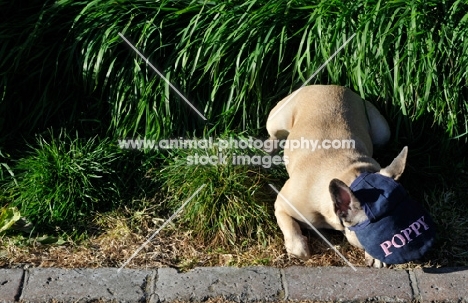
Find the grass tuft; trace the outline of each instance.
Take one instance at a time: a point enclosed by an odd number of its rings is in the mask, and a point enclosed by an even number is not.
[[[12,181],[5,185],[6,191],[12,194],[12,204],[20,209],[21,214],[29,219],[40,228],[55,227],[66,230],[70,230],[86,223],[88,217],[93,211],[109,209],[116,206],[119,201],[120,190],[119,185],[119,177],[115,172],[113,167],[117,160],[118,155],[107,140],[98,141],[97,138],[87,139],[80,139],[78,135],[72,136],[63,131],[56,136],[51,132],[47,137],[39,136],[35,146],[31,146],[27,156],[19,160],[15,167],[17,184]]]
[[[278,173],[268,173],[261,165],[242,165],[242,161],[236,157],[243,155],[262,157],[266,155],[259,151],[236,148],[220,150],[218,147],[194,149],[179,149],[170,151],[171,155],[167,159],[163,169],[155,177],[162,181],[162,189],[167,199],[167,207],[173,211],[179,207],[202,185],[207,184],[193,200],[188,203],[181,214],[180,222],[185,226],[193,230],[196,237],[207,243],[214,245],[240,244],[239,239],[247,237],[255,239],[261,243],[276,231],[276,222],[273,215],[273,204],[274,196],[267,184],[279,177]],[[203,164],[203,157],[213,157],[215,164]],[[237,163],[232,163],[235,158]]]

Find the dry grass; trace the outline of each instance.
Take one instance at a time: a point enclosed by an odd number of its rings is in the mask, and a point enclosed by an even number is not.
[[[324,245],[319,243],[317,239],[313,239],[312,243],[317,242],[312,258],[306,262],[287,256],[284,250],[282,239],[276,238],[264,246],[259,244],[242,247],[224,248],[213,248],[194,240],[190,232],[165,231],[144,248],[126,267],[132,268],[174,267],[184,271],[197,266],[237,266],[264,265],[282,267],[294,265],[317,266],[342,266],[343,262],[336,254]],[[147,238],[133,232],[123,233],[118,238],[111,232],[87,240],[79,245],[72,243],[58,246],[35,243],[29,246],[19,246],[14,244],[12,239],[5,238],[1,241],[4,248],[0,261],[0,267],[22,267],[26,266],[75,268],[118,267],[130,257],[133,253]],[[351,247],[344,246],[340,249],[353,264],[362,265],[363,254],[358,250]]]
[[[286,267],[295,265],[312,267],[321,266],[347,266],[338,255],[310,231],[306,231],[311,246],[312,256],[309,260],[303,261],[287,255],[284,248],[283,240],[279,235],[274,238],[270,238],[268,243],[259,244],[246,239],[239,245],[228,247],[214,247],[197,239],[191,232],[177,228],[173,225],[156,237],[128,264],[126,268],[143,268],[172,267],[183,271],[202,266],[248,266],[261,265],[279,267]],[[138,225],[131,223],[122,215],[118,216],[109,214],[104,216],[100,215],[93,221],[101,228],[101,232],[79,243],[69,242],[63,245],[44,245],[34,240],[31,245],[23,245],[14,237],[6,237],[0,238],[0,267],[50,267],[75,268],[120,267],[161,223],[154,224],[152,220],[143,220]],[[356,266],[365,266],[363,252],[349,244],[340,233],[332,231],[324,231],[324,235],[331,241],[350,262]]]

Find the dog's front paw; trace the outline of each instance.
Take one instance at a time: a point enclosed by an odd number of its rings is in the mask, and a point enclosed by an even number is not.
[[[306,260],[310,258],[310,253],[309,248],[307,243],[307,239],[305,236],[301,236],[293,239],[289,239],[285,241],[286,250],[289,254],[297,257],[301,259]]]
[[[386,268],[387,266],[387,264],[379,260],[374,258],[366,252],[365,253],[365,261],[367,266],[369,267],[382,268]]]

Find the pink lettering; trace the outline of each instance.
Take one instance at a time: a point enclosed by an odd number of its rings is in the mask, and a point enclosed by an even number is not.
[[[429,227],[424,221],[424,216],[421,217],[421,218],[416,221],[422,224],[425,230],[428,230],[429,228]]]
[[[393,235],[392,239],[384,242],[380,244],[381,248],[385,253],[385,258],[393,253],[390,250],[391,247],[400,248],[404,246],[415,238],[423,233],[419,230],[423,227],[425,231],[430,228],[424,221],[424,216],[423,216],[409,226],[409,227],[402,230],[397,234]],[[414,232],[416,236],[412,239],[410,235]]]
[[[404,237],[399,234],[395,234],[397,235],[394,235],[392,239],[392,243],[394,247],[399,248],[405,245],[406,243],[406,241]],[[396,238],[400,239],[401,243],[402,244],[398,244],[395,242],[395,238]]]
[[[421,224],[417,221],[413,223],[410,226],[416,234],[416,236],[418,236],[422,233],[420,232],[419,231],[420,227],[421,229]]]
[[[413,240],[410,237],[411,232],[412,234],[412,229],[408,227],[409,228],[407,228],[403,230],[400,231],[404,234],[404,235],[408,241],[409,242]]]
[[[385,257],[386,257],[391,254],[393,253],[389,251],[389,249],[392,245],[392,242],[388,241],[386,241],[380,244],[380,245],[383,250],[385,253]]]

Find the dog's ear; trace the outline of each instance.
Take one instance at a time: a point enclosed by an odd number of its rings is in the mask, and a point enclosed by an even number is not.
[[[332,199],[334,203],[335,213],[345,222],[352,226],[364,221],[367,217],[364,212],[359,201],[354,195],[349,187],[342,181],[337,179],[332,179],[329,185],[329,189]]]
[[[400,153],[392,162],[390,165],[380,170],[380,174],[384,175],[385,176],[393,178],[394,180],[398,180],[402,174],[405,168],[408,151],[408,147],[406,146],[405,146]]]

